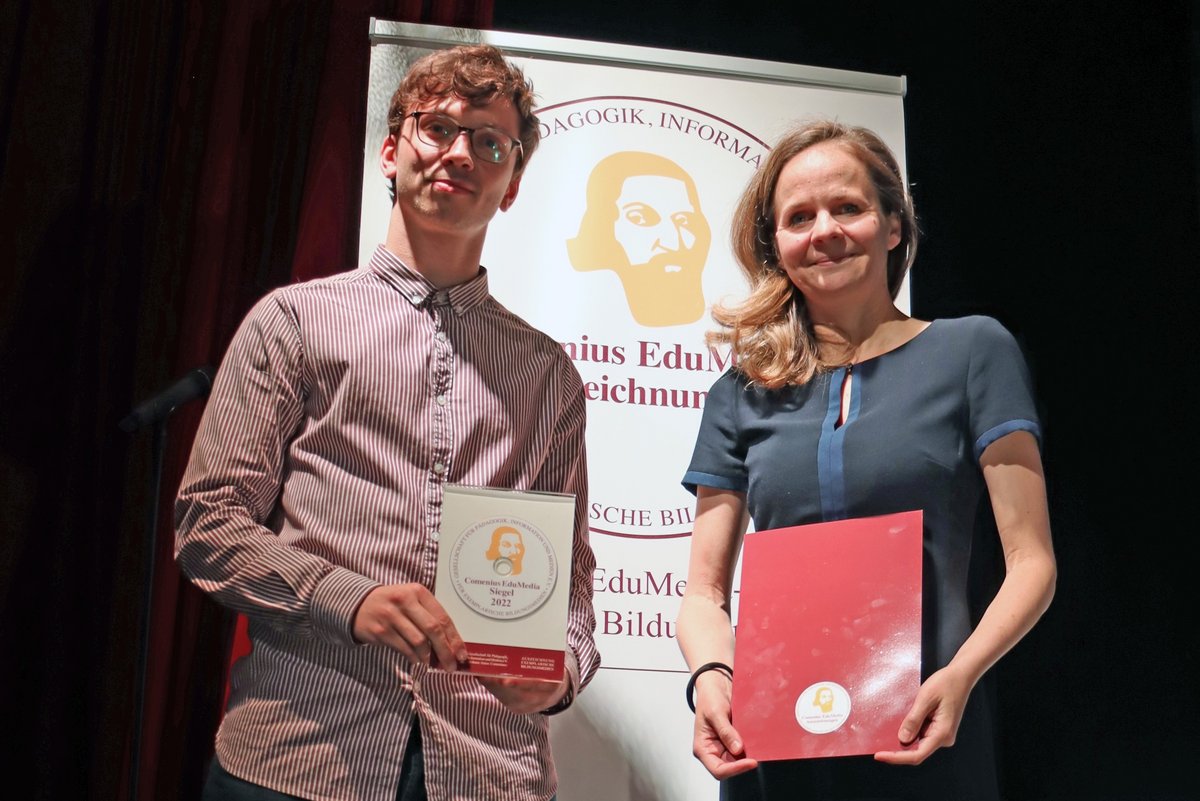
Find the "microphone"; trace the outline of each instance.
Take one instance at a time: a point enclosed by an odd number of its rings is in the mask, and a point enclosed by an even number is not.
[[[130,433],[167,417],[179,406],[194,399],[207,395],[211,387],[214,374],[212,368],[206,366],[195,368],[161,392],[142,403],[119,422],[119,428],[125,432]]]

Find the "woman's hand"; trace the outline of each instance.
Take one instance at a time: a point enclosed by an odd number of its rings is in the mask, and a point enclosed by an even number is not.
[[[900,765],[916,765],[922,763],[938,748],[953,746],[973,682],[948,666],[932,674],[921,686],[915,699],[898,732],[898,739],[905,749],[901,750],[877,752],[874,757],[877,761]]]
[[[716,779],[721,780],[754,769],[758,761],[745,757],[744,744],[731,722],[731,679],[721,671],[709,670],[697,677],[695,688],[696,715],[695,719],[693,754]]]

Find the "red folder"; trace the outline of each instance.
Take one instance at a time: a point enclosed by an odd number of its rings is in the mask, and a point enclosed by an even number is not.
[[[922,536],[922,514],[920,510],[883,516],[836,521],[748,533],[744,541],[736,640],[732,708],[733,722],[745,742],[746,755],[759,761],[868,754],[902,748],[896,734],[916,695],[920,681]]]

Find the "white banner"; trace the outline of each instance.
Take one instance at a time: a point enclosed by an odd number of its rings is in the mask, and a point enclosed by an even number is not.
[[[739,194],[777,136],[799,119],[818,114],[876,130],[904,163],[903,78],[567,39],[373,21],[360,252],[363,263],[385,235],[390,201],[377,162],[389,98],[411,61],[430,50],[465,41],[497,45],[525,70],[535,89],[543,137],[512,208],[492,221],[484,253],[492,292],[504,305],[559,341],[578,367],[587,391],[591,537],[598,564],[594,580],[597,638],[604,665],[587,692],[551,727],[561,783],[559,801],[717,798],[717,784],[691,756],[692,718],[682,695],[688,674],[675,639],[675,619],[685,582],[694,498],[681,487],[708,388],[731,363],[728,351],[703,345],[713,303],[742,296],[747,288],[729,250],[729,222]],[[907,285],[899,301],[907,307]]]

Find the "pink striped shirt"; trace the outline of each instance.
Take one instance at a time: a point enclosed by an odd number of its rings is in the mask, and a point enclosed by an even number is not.
[[[223,604],[247,615],[254,651],[234,665],[229,705],[216,738],[217,756],[225,770],[252,782],[304,798],[393,800],[413,719],[420,718],[429,799],[549,799],[557,789],[545,714],[514,715],[470,676],[431,670],[384,647],[358,645],[351,636],[353,615],[364,596],[379,584],[434,583],[443,485],[453,483],[573,493],[577,498],[566,662],[575,688],[585,687],[600,664],[593,636],[592,579],[594,564],[586,522],[585,401],[579,375],[558,344],[505,309],[489,295],[486,272],[463,284],[440,291],[380,246],[366,268],[275,290],[260,301],[241,324],[217,375],[177,498],[176,558],[185,575]]]

